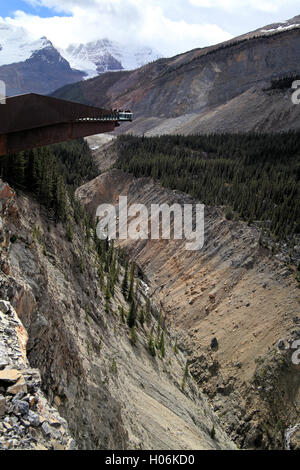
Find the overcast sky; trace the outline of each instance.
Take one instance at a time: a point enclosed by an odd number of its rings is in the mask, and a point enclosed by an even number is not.
[[[271,23],[286,20],[300,13],[300,0],[294,0],[0,0],[0,16],[6,22],[24,27],[30,31],[34,37],[47,36],[56,46],[65,48],[70,43],[86,42],[105,37],[126,43],[134,43],[151,46],[165,56],[169,56],[198,47],[214,44]]]

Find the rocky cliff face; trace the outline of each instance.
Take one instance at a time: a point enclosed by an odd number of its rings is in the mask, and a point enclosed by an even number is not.
[[[55,448],[76,446],[81,449],[235,449],[234,445],[223,430],[216,415],[190,376],[185,374],[186,356],[180,351],[174,352],[174,337],[171,331],[165,331],[165,357],[152,357],[147,346],[149,334],[157,335],[158,327],[158,310],[151,306],[150,316],[144,326],[137,327],[134,345],[130,330],[120,315],[120,308],[129,309],[118,284],[108,310],[98,273],[97,258],[92,242],[85,238],[80,229],[75,228],[73,242],[67,240],[64,227],[51,221],[37,202],[24,195],[16,195],[6,183],[1,183],[0,191],[1,227],[1,272],[0,295],[5,301],[0,316],[0,334],[2,339],[0,381],[0,445],[10,448]],[[136,294],[142,306],[147,301],[142,283]],[[26,338],[28,333],[27,354],[29,365],[24,355],[25,341],[19,342],[18,337]]]
[[[272,32],[258,32],[209,48],[197,49],[170,59],[161,59],[138,70],[128,73],[119,73],[118,77],[112,75],[101,77],[58,90],[54,96],[73,99],[102,106],[110,106],[118,108],[131,108],[136,116],[134,122],[123,127],[119,131],[147,135],[171,133],[183,133],[261,130],[272,131],[297,128],[299,117],[299,107],[291,103],[291,90],[266,91],[270,86],[272,80],[284,77],[296,76],[299,72],[298,52],[300,45],[300,29],[295,27],[291,29],[279,29]]]
[[[28,335],[18,316],[9,302],[1,300],[0,305],[0,450],[72,450],[76,448],[75,443],[69,432],[67,423],[59,414],[56,409],[50,406],[41,388],[41,379],[39,370],[30,367],[26,354]]]
[[[164,312],[167,325],[176,331],[182,347],[188,355],[194,379],[212,401],[215,410],[234,440],[243,448],[285,448],[285,430],[299,422],[299,366],[293,364],[291,358],[293,352],[289,346],[300,337],[299,324],[299,290],[293,276],[293,271],[278,258],[259,245],[259,234],[256,229],[242,222],[226,221],[222,208],[206,207],[205,244],[201,252],[189,252],[185,250],[185,241],[126,241],[118,243],[129,251],[130,255],[140,266],[152,300]],[[119,195],[127,195],[129,203],[145,204],[150,211],[151,204],[193,203],[189,197],[176,191],[166,190],[148,178],[137,179],[118,170],[110,170],[78,190],[78,195],[90,212],[95,213],[96,207],[103,202],[117,204]],[[98,155],[98,159],[103,169],[103,158]]]

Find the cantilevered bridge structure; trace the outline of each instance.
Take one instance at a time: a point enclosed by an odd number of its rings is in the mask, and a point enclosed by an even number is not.
[[[122,122],[132,120],[132,114],[129,110],[128,112],[107,110],[41,95],[31,93],[7,98],[4,104],[0,104],[0,155],[4,155],[43,146],[101,133],[105,133],[113,131]]]

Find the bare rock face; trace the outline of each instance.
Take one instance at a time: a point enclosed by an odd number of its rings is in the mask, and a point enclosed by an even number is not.
[[[76,448],[75,442],[70,434],[66,421],[61,417],[55,408],[51,407],[41,389],[41,379],[39,371],[30,367],[26,354],[26,347],[28,336],[26,331],[12,306],[9,302],[0,300],[0,342],[1,346],[0,353],[0,382],[0,450],[45,450],[49,449],[56,450],[70,450]]]
[[[53,226],[52,235],[46,241],[49,245],[46,256],[40,243],[44,228],[48,231],[49,224],[39,212],[39,205],[27,198],[17,199],[13,191],[6,190],[3,194],[4,201],[1,221],[3,222],[1,258],[9,268],[9,275],[2,269],[0,276],[0,290],[3,297],[11,302],[26,327],[29,337],[27,346],[30,364],[37,368],[42,378],[43,388],[47,394],[47,400],[59,409],[61,416],[67,418],[72,434],[81,449],[110,448],[125,449],[127,431],[123,428],[119,402],[114,399],[101,374],[99,365],[90,367],[87,350],[88,344],[98,345],[99,339],[84,338],[78,334],[81,314],[85,325],[86,321],[86,306],[89,302],[90,289],[94,289],[99,297],[100,292],[97,281],[91,277],[97,272],[94,266],[85,282],[85,276],[80,276],[79,283],[75,279],[78,273],[78,264],[83,247],[76,250],[65,241],[65,228],[59,227],[57,231]],[[69,262],[72,259],[74,264],[71,275]],[[102,325],[104,321],[95,319]],[[97,309],[95,300],[92,305]],[[90,316],[94,314],[91,307]],[[39,232],[38,239],[34,235]]]
[[[118,108],[132,108],[135,118],[132,124],[123,124],[118,132],[127,132],[139,135],[184,134],[205,133],[212,132],[273,131],[296,129],[299,121],[299,107],[292,104],[291,97],[292,93],[291,86],[284,90],[269,90],[272,80],[300,75],[300,69],[298,53],[300,45],[300,27],[296,25],[293,29],[285,28],[269,32],[261,30],[212,47],[196,49],[169,59],[162,59],[131,72],[122,72],[106,74],[90,82],[84,82],[68,86],[56,91],[55,96],[67,99],[72,98],[82,102],[102,106],[112,106]]]
[[[291,439],[291,449],[296,450],[300,450],[300,434],[299,427],[298,429],[293,435]]]
[[[4,302],[0,302],[1,325],[0,358],[2,380],[0,387],[0,445],[12,448],[46,447],[51,448],[110,449],[235,449],[235,445],[224,431],[215,413],[190,376],[185,373],[186,357],[179,349],[174,352],[175,339],[171,331],[165,330],[165,356],[151,356],[148,347],[149,335],[158,335],[158,313],[153,305],[147,323],[136,328],[136,337],[133,345],[132,333],[120,315],[120,308],[129,311],[119,284],[107,310],[98,272],[97,257],[91,240],[87,242],[80,229],[75,227],[73,243],[67,240],[64,227],[46,218],[38,203],[25,196],[17,196],[11,191],[10,204],[16,211],[1,212],[3,242],[0,254],[10,268],[10,274],[0,271],[0,294]],[[23,426],[29,437],[25,439],[22,427],[20,440],[15,437],[14,426]],[[142,284],[136,293],[142,304],[147,302]],[[11,440],[2,440],[1,429],[11,430]],[[45,412],[39,413],[39,403]],[[121,267],[120,280],[124,276]],[[26,332],[20,321],[26,325]]]
[[[197,383],[210,399],[232,438],[243,448],[284,448],[284,431],[300,419],[298,412],[300,396],[299,366],[293,365],[291,343],[299,338],[300,332],[295,321],[299,308],[299,292],[292,271],[259,244],[259,234],[256,228],[239,221],[227,221],[222,208],[205,206],[205,243],[202,250],[194,252],[185,251],[185,240],[134,240],[118,241],[119,246],[125,248],[140,267],[152,301],[164,312],[166,324],[178,335],[179,344],[189,358],[190,370]],[[150,215],[151,204],[174,203],[182,204],[195,202],[186,194],[166,189],[149,178],[137,178],[115,169],[107,172],[77,190],[78,196],[90,212],[94,214],[99,204],[106,203],[117,205],[119,195],[128,196],[128,204],[145,204]],[[278,349],[278,342],[282,339],[289,346],[285,349]]]

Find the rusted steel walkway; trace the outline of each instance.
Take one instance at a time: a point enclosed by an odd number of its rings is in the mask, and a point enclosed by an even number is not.
[[[132,121],[132,113],[118,112],[80,104],[41,95],[31,93],[8,98],[7,97],[6,104],[0,104],[0,155],[4,155],[16,152],[96,134],[110,132],[114,130],[116,126],[119,126],[119,121]]]

